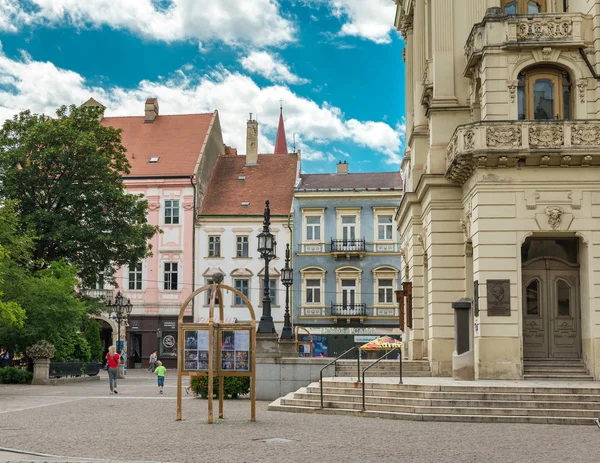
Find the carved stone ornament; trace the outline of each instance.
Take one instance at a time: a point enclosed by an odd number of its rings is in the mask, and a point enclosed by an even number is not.
[[[486,145],[491,148],[510,147],[517,147],[521,145],[521,129],[519,126],[504,125],[500,126],[487,127],[486,131]]]
[[[400,26],[400,31],[404,39],[406,40],[408,36],[408,34],[412,33],[413,27],[413,16],[411,15],[406,15],[401,19]]]
[[[538,125],[538,126],[529,126],[529,145],[533,148],[560,148],[563,144],[564,140],[563,131],[563,125]]]
[[[152,211],[157,210],[160,208],[160,203],[154,202],[150,203],[149,202],[148,209]]]
[[[465,236],[465,241],[469,242],[471,238],[471,214],[469,211],[464,218],[459,219],[460,226]]]
[[[517,28],[517,38],[520,40],[559,40],[569,38],[573,36],[573,27],[571,19],[541,17],[543,18],[526,18],[520,19]]]
[[[193,209],[193,203],[184,203],[183,208],[188,211]]]
[[[596,145],[600,145],[600,127],[597,125],[593,125],[583,124],[581,125],[573,125],[571,128],[572,135],[571,136],[571,141],[572,145],[589,146]]]
[[[471,130],[467,130],[464,134],[464,149],[467,150],[473,150],[474,148],[474,144],[475,134],[474,130],[470,129]]]
[[[548,217],[548,223],[553,230],[556,230],[560,228],[562,221],[562,217],[564,212],[562,208],[554,206],[546,208],[546,213]]]
[[[586,101],[586,91],[588,84],[586,79],[582,79],[578,81],[576,85],[578,89],[579,99],[580,103],[585,103]]]
[[[518,81],[516,80],[510,80],[507,82],[507,86],[508,86],[511,103],[514,103],[516,99],[516,91],[518,87]]]
[[[542,59],[546,61],[548,61],[551,59],[552,53],[552,49],[549,47],[544,47],[542,50]]]
[[[447,147],[446,152],[446,159],[447,163],[449,163],[455,158],[457,151],[456,143],[456,139],[454,136],[450,141]]]

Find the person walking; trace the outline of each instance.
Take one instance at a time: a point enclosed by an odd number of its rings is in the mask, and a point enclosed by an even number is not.
[[[157,366],[155,372],[157,375],[158,379],[158,383],[159,393],[163,394],[164,381],[165,379],[166,368],[163,366],[161,361],[157,361],[156,364]]]
[[[10,357],[8,351],[4,350],[5,349],[0,349],[0,368],[3,368],[8,366],[9,365]]]
[[[118,394],[117,388],[118,364],[119,366],[120,357],[118,353],[116,353],[116,347],[113,345],[109,347],[109,349],[106,358],[108,365],[108,374],[109,380],[110,394]]]
[[[154,373],[152,372],[154,372],[156,368],[157,357],[157,353],[155,350],[150,356],[149,361],[148,372]]]

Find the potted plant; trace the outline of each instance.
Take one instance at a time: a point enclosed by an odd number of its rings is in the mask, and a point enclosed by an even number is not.
[[[53,344],[45,340],[42,340],[26,348],[26,355],[34,361],[34,368],[32,384],[37,385],[46,385],[49,381],[49,373],[50,359],[55,355],[55,349]]]

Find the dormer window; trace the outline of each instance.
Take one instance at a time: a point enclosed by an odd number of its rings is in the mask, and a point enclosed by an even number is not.
[[[160,158],[161,157],[155,156],[157,157],[150,157],[148,162],[151,163],[158,163]]]
[[[538,0],[534,1],[530,0],[503,0],[502,5],[505,15],[518,14],[535,14],[542,13],[546,12],[546,0]]]
[[[572,116],[572,84],[569,74],[564,70],[552,67],[537,67],[521,72],[518,77],[518,120],[569,120]]]

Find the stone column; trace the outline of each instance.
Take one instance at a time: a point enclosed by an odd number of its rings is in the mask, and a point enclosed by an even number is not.
[[[49,371],[50,359],[34,359],[34,369],[33,374],[32,385],[45,385],[49,384]]]

